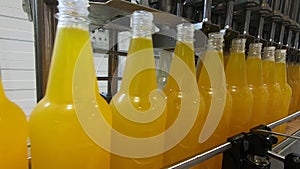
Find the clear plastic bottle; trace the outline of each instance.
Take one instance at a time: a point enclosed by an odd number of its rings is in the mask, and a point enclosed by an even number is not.
[[[137,138],[146,138],[158,135],[165,130],[166,113],[162,113],[160,117],[155,120],[148,123],[141,123],[133,121],[124,117],[131,113],[132,117],[136,117],[152,108],[149,99],[149,95],[154,91],[158,89],[155,66],[153,45],[152,39],[153,17],[152,13],[144,11],[135,11],[132,15],[132,36],[129,48],[125,67],[124,74],[119,92],[113,97],[110,106],[112,110],[112,127],[121,133],[127,136]],[[132,158],[120,156],[112,154],[111,157],[111,169],[130,168],[141,168],[145,169],[160,168],[163,166],[163,160],[162,155],[158,155],[150,157],[140,158]],[[129,112],[127,108],[132,107],[138,112]],[[119,146],[111,143],[111,144],[112,148]],[[141,70],[146,67],[152,68],[150,69]],[[129,98],[129,102],[127,102],[126,98]],[[156,145],[152,144],[154,148]]]
[[[15,104],[8,99],[5,94],[2,83],[1,78],[1,71],[0,74],[0,130],[0,168],[7,169],[28,169],[27,151],[28,151],[27,147],[28,131],[28,124],[24,112]]]
[[[231,118],[230,135],[237,134],[241,132],[248,131],[251,127],[251,116],[253,101],[253,95],[247,84],[246,62],[245,59],[245,45],[246,39],[233,39],[231,48],[230,52],[230,56],[227,64],[225,73],[226,73],[227,84],[228,84],[227,88],[230,93],[232,97],[232,113]]]
[[[296,64],[295,69],[295,91],[296,89],[295,94],[294,107],[294,111],[290,113],[295,113],[296,111],[300,111],[300,103],[299,105],[300,97],[300,56],[298,55],[296,55],[295,64]]]
[[[200,152],[200,145],[198,141],[198,138],[201,130],[200,125],[200,118],[199,114],[204,114],[205,105],[202,96],[200,92],[200,105],[198,115],[193,127],[186,137],[178,144],[170,150],[164,153],[164,166],[167,166],[189,157],[196,154]],[[194,57],[194,28],[193,24],[187,23],[181,24],[177,25],[177,41],[174,53],[174,57],[179,57],[188,67],[193,74],[196,81],[195,55]],[[172,77],[173,76],[168,76],[167,82],[165,87],[163,91],[168,99],[167,104],[167,115],[166,128],[172,125],[178,116],[180,110],[181,104],[181,92],[177,83]],[[174,69],[180,69],[174,66],[171,61],[170,70],[171,72]]]
[[[206,50],[204,54],[203,63],[207,63],[205,67],[203,65],[198,82],[200,93],[202,93],[204,98],[205,106],[206,107],[205,112],[202,117],[205,121],[210,110],[213,92],[218,92],[218,89],[212,87],[210,79],[215,77],[209,77],[209,73],[206,69],[207,64],[214,64],[214,70],[221,69],[224,71],[224,64],[223,47],[224,43],[223,34],[219,33],[210,33],[208,43]],[[232,98],[229,92],[226,89],[226,100],[224,109],[222,117],[216,129],[210,138],[200,145],[203,152],[210,149],[220,144],[224,143],[229,136],[229,129],[231,116],[232,102]],[[210,169],[217,168],[221,168],[222,164],[222,154],[212,158],[203,162],[203,163],[199,164],[199,168],[205,168]],[[220,68],[216,66],[217,60],[221,61],[221,66]],[[225,99],[223,98],[217,98],[220,99]]]
[[[274,45],[269,47],[264,47],[263,57],[262,58],[263,78],[263,82],[269,92],[268,110],[267,109],[266,123],[268,124],[275,121],[279,119],[280,110],[281,104],[281,99],[280,92],[281,94],[280,88],[275,82],[275,49]],[[275,129],[275,131],[279,131],[277,130]]]
[[[297,110],[298,103],[298,99],[297,97],[299,93],[299,86],[297,77],[299,77],[298,65],[297,60],[297,56],[295,55],[290,55],[287,60],[287,79],[288,83],[292,89],[292,94],[290,106],[289,110],[289,114],[292,114],[296,112]]]
[[[254,100],[252,108],[252,127],[258,126],[258,125],[262,124],[266,124],[266,117],[267,109],[268,105],[269,93],[267,89],[263,84],[263,82],[261,54],[262,43],[251,43],[249,47],[248,57],[247,58],[246,63],[247,73],[247,77],[248,85],[253,94],[254,98]]]
[[[282,101],[280,105],[281,105],[279,119],[286,117],[288,114],[289,109],[291,100],[292,93],[292,89],[291,88],[287,82],[286,63],[286,50],[284,49],[279,49],[275,51],[275,72],[276,76],[275,77],[275,81],[279,86],[281,91],[281,95]],[[285,131],[286,125],[284,124],[282,125],[281,125],[279,130],[280,130],[281,133],[285,133]]]
[[[294,74],[296,74],[295,69],[296,65],[294,61],[294,57],[295,58],[293,55],[289,55],[287,58],[286,64],[287,66],[287,81],[290,86],[292,89],[292,94],[290,106],[289,110],[289,114],[294,111],[295,92],[296,92],[295,88],[295,84],[296,78],[295,80],[296,75]]]
[[[101,168],[106,169],[110,168],[110,154],[102,149],[89,138],[87,134],[83,129],[79,121],[75,110],[72,89],[73,77],[78,57],[84,55],[85,68],[93,66],[93,56],[88,27],[88,22],[87,18],[88,12],[87,8],[88,4],[88,0],[59,0],[58,8],[59,12],[57,15],[58,19],[58,23],[53,52],[53,57],[45,96],[34,109],[30,118],[30,135],[31,145],[32,169],[90,169]],[[97,88],[95,92],[100,111],[105,113],[109,111],[109,107],[105,100],[101,98]],[[95,72],[87,72],[90,75]]]

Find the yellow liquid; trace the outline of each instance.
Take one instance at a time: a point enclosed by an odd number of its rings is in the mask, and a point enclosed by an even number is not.
[[[168,166],[172,164],[180,161],[184,159],[192,156],[198,153],[200,153],[201,147],[200,143],[198,141],[201,129],[200,127],[201,123],[201,116],[204,112],[205,106],[202,96],[200,92],[200,105],[198,115],[193,127],[184,139],[178,144],[170,150],[165,153],[163,159],[164,166]],[[167,115],[166,126],[167,128],[172,125],[176,118],[179,112],[180,108],[181,101],[180,97],[180,90],[175,80],[170,76],[169,76],[165,87],[163,91],[166,95],[168,99],[167,102]],[[194,55],[194,48],[193,43],[182,42],[178,41],[176,45],[174,53],[174,57],[176,56],[183,60],[192,72],[196,81],[196,73]],[[175,67],[171,62],[170,70],[175,69],[179,69],[181,68]]]
[[[227,90],[226,95],[226,101],[222,117],[220,121],[218,126],[211,137],[205,142],[201,144],[202,152],[206,151],[221,144],[226,142],[226,140],[229,136],[229,129],[231,116],[232,102],[232,98],[229,92]],[[209,112],[209,109],[211,105],[212,93],[213,95],[214,90],[211,86],[209,77],[208,73],[204,66],[203,65],[201,72],[200,77],[198,81],[198,84],[200,91],[203,95],[206,109],[205,108],[205,112],[201,118],[203,118],[203,122],[206,119]],[[222,155],[218,155],[199,164],[198,167],[202,169],[221,169],[222,163]],[[222,51],[218,51],[217,56],[215,52],[211,51],[207,51],[205,54],[205,58],[204,59],[207,57],[214,57],[218,56],[222,63],[224,63],[223,55]]]
[[[246,62],[247,74],[247,79],[249,87],[253,94],[254,100],[252,108],[252,127],[255,127],[262,124],[267,124],[266,121],[267,111],[268,105],[269,93],[267,89],[263,84],[262,67],[261,59],[257,57],[248,57]]]
[[[117,93],[113,98],[110,104],[112,111],[112,124],[113,128],[124,135],[133,137],[138,138],[144,138],[154,136],[159,134],[164,131],[165,127],[165,120],[167,114],[163,113],[162,116],[153,121],[149,123],[139,123],[129,120],[122,116],[116,108],[123,102],[125,97],[129,96],[130,102],[137,111],[138,109],[142,113],[147,110],[151,107],[149,100],[149,96],[150,92],[157,89],[156,70],[154,69],[147,69],[141,72],[136,65],[144,65],[149,66],[155,68],[154,56],[152,42],[151,38],[142,38],[140,37],[131,39],[131,41],[129,49],[125,67],[124,74],[120,91],[127,87],[129,87],[128,93]],[[158,155],[153,157],[145,158],[132,158],[122,157],[117,155],[111,154],[111,169],[118,169],[122,168],[126,169],[141,168],[145,169],[160,168],[163,166],[162,159],[162,155]],[[128,79],[128,76],[136,73],[139,72],[132,80]],[[121,110],[126,114],[127,108]],[[119,146],[112,143],[111,142],[111,146]],[[116,102],[112,101],[115,100]]]
[[[292,65],[288,65],[287,70],[287,77],[288,83],[292,89],[292,94],[291,101],[289,109],[289,115],[295,113],[298,109],[299,94],[300,86],[298,76],[299,78],[299,69],[298,65],[294,64],[290,64]]]
[[[28,169],[27,150],[28,125],[25,115],[21,109],[17,105],[12,102],[8,100],[4,93],[1,80],[0,81],[0,127],[0,167],[2,169]]]
[[[231,52],[227,65],[225,73],[226,73],[227,85],[227,89],[232,97],[232,107],[231,122],[229,134],[232,136],[239,133],[248,131],[251,127],[251,122],[252,116],[251,116],[253,101],[253,97],[252,93],[247,84],[246,71],[245,55],[241,52]]]
[[[110,168],[109,163],[110,154],[99,147],[91,140],[82,128],[78,120],[74,107],[72,92],[72,81],[76,60],[82,51],[91,65],[84,65],[87,67],[93,66],[93,58],[91,45],[89,41],[89,32],[78,28],[71,28],[65,27],[58,29],[54,46],[53,57],[50,74],[45,97],[40,101],[31,114],[30,123],[31,154],[32,156],[32,169],[93,169],[97,168],[106,169]],[[102,112],[109,112],[109,107],[105,100],[100,97],[98,93],[95,93]]]
[[[275,62],[273,61],[264,60],[262,61],[263,75],[263,82],[265,86],[266,86],[269,93],[268,109],[267,110],[266,123],[268,124],[277,120],[280,118],[281,100],[281,93],[280,88],[275,82]],[[275,127],[274,131],[275,131],[279,132]]]
[[[295,94],[295,98],[294,103],[295,107],[294,112],[290,112],[293,113],[297,112],[295,111],[300,111],[300,103],[299,105],[300,99],[300,64],[298,63],[295,68],[296,69],[295,72],[296,72],[295,77],[295,87],[296,85],[295,90],[296,90]]]
[[[276,62],[275,65],[276,82],[279,86],[281,91],[281,99],[282,97],[281,107],[280,111],[279,118],[283,118],[287,116],[289,110],[292,93],[292,90],[290,86],[288,85],[286,75],[286,63],[282,62]],[[286,128],[286,124],[284,124],[280,126],[279,130],[281,133],[285,133]]]
[[[296,74],[295,69],[296,65],[292,64],[287,64],[287,81],[288,83],[292,89],[292,94],[289,110],[289,114],[293,114],[291,113],[294,112],[295,108],[294,101],[295,101],[296,85],[295,72]]]

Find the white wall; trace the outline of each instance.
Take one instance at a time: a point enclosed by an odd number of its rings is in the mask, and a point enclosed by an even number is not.
[[[5,90],[7,96],[14,102],[20,106],[28,116],[36,104],[35,63],[33,23],[28,21],[26,13],[22,10],[22,0],[0,0],[0,63],[2,71],[2,80]]]

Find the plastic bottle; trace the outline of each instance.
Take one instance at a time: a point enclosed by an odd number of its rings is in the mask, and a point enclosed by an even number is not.
[[[204,54],[204,62],[206,66],[203,66],[200,75],[198,82],[199,90],[203,95],[205,103],[205,107],[206,107],[204,115],[201,118],[206,119],[211,107],[212,96],[215,92],[219,92],[218,89],[212,87],[210,79],[215,77],[210,77],[208,72],[206,68],[207,63],[213,63],[215,66],[214,70],[221,69],[224,71],[223,40],[223,34],[219,33],[209,33],[209,39],[208,44],[206,48],[206,52]],[[225,142],[229,135],[229,129],[231,116],[232,102],[232,98],[229,92],[227,90],[225,98],[217,98],[220,99],[226,99],[225,105],[222,117],[220,121],[218,126],[211,137],[203,143],[201,145],[202,152],[206,151]],[[222,154],[212,158],[200,164],[199,168],[213,169],[214,168],[221,168],[222,164]],[[218,59],[222,63],[220,64],[216,64]],[[216,66],[216,65],[220,65],[220,68]]]
[[[79,56],[84,55],[85,63],[86,68],[94,65],[93,60],[93,56],[88,27],[88,22],[87,18],[88,12],[87,8],[88,4],[88,0],[60,0],[58,7],[59,11],[58,15],[58,23],[53,52],[53,57],[45,96],[34,109],[30,118],[30,135],[31,145],[32,169],[92,169],[99,168],[106,169],[110,168],[110,154],[102,149],[91,140],[83,129],[79,121],[75,110],[72,89],[72,82],[76,63]],[[95,93],[99,107],[102,112],[109,112],[109,107],[105,100],[101,98],[97,88]],[[87,72],[89,75],[94,74],[94,72]]]
[[[279,49],[275,51],[275,81],[279,86],[281,91],[281,95],[282,101],[280,105],[281,105],[280,113],[279,118],[283,118],[287,116],[289,110],[292,93],[292,89],[291,88],[287,82],[286,63],[286,50],[284,49]],[[284,124],[278,127],[280,127],[280,129],[279,129],[281,133],[285,133],[285,131],[286,125]]]
[[[295,55],[289,55],[287,61],[287,79],[288,83],[292,89],[292,94],[291,101],[289,109],[289,114],[292,114],[296,112],[297,111],[298,101],[299,90],[296,89],[300,89],[298,81],[299,73],[298,69],[299,69],[297,60],[297,56]]]
[[[261,57],[261,53],[262,43],[251,43],[249,47],[248,57],[247,58],[246,63],[247,73],[247,77],[248,85],[253,94],[254,98],[254,100],[252,108],[252,127],[254,127],[262,124],[266,124],[266,116],[268,105],[269,93],[267,89],[263,84],[262,65]]]
[[[296,65],[294,61],[294,57],[295,58],[293,55],[289,55],[287,58],[286,64],[287,66],[286,70],[287,72],[287,81],[290,86],[292,89],[292,94],[291,101],[289,109],[289,114],[294,111],[295,91],[296,93],[295,87],[296,87],[295,85],[296,81],[295,77],[296,77],[295,73],[297,72],[295,72],[296,68],[295,70]]]
[[[275,82],[275,49],[274,45],[269,47],[264,47],[263,57],[262,58],[263,78],[263,82],[269,92],[269,98],[267,114],[266,119],[266,123],[268,124],[275,121],[279,119],[280,110],[281,104],[281,99],[280,92],[281,94],[280,88]],[[275,127],[275,131],[279,131],[276,129]]]
[[[152,13],[144,11],[135,11],[132,16],[132,38],[130,43],[123,77],[120,90],[112,99],[110,106],[112,110],[112,127],[119,132],[127,136],[137,138],[146,138],[155,136],[164,131],[165,127],[165,112],[155,120],[147,123],[141,123],[125,118],[130,113],[133,118],[151,109],[155,110],[155,107],[151,107],[149,96],[152,92],[158,89],[156,75],[152,37],[153,17]],[[161,168],[163,165],[163,159],[161,155],[143,158],[132,158],[120,156],[112,154],[111,157],[111,169],[130,168],[141,168],[145,169],[156,168]],[[138,112],[131,112],[127,109],[132,106]],[[112,143],[111,148],[119,146]],[[152,69],[141,70],[149,66]],[[153,147],[158,146],[153,144]],[[128,102],[125,100],[129,98]]]
[[[300,56],[298,55],[296,55],[296,60],[295,58],[296,62],[295,60],[296,64],[295,69],[296,74],[295,72],[295,87],[296,85],[295,90],[296,90],[295,92],[294,107],[294,112],[290,112],[292,113],[296,113],[295,112],[300,110],[300,104],[298,104],[300,100]]]
[[[253,102],[253,96],[248,86],[247,81],[245,54],[245,45],[246,39],[233,39],[231,48],[230,52],[230,56],[227,64],[225,73],[226,73],[227,84],[228,84],[227,88],[230,93],[232,97],[232,113],[231,118],[230,135],[237,134],[241,132],[248,131],[251,127],[251,114]]]
[[[28,124],[24,112],[15,104],[8,99],[5,94],[2,83],[1,78],[1,72],[0,74],[0,131],[0,138],[1,136],[0,143],[0,168],[7,169],[28,169],[27,151],[28,151],[27,147],[28,131]]]
[[[200,145],[198,139],[200,132],[200,116],[204,113],[205,105],[202,96],[200,92],[200,105],[198,115],[193,127],[184,139],[178,144],[170,150],[164,153],[164,167],[180,161],[191,156],[196,154],[200,152]],[[186,65],[194,76],[195,81],[196,79],[195,57],[194,52],[194,26],[189,23],[185,23],[177,25],[177,41],[174,53],[174,57],[179,57]],[[166,128],[172,125],[176,119],[180,110],[181,104],[181,92],[177,83],[172,77],[173,76],[168,76],[167,82],[165,87],[163,91],[168,99],[167,104],[167,115]],[[170,71],[180,68],[176,67],[171,61]]]

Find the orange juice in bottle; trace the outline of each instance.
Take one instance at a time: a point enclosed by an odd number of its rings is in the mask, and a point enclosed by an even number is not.
[[[25,114],[19,107],[8,99],[5,94],[4,91],[1,79],[1,71],[0,74],[0,134],[1,137],[0,142],[0,168],[7,169],[28,169],[27,151],[28,151],[27,147],[28,131],[28,126]]]
[[[155,66],[153,45],[152,42],[152,37],[153,17],[152,13],[144,11],[135,11],[132,16],[132,38],[130,43],[121,86],[119,92],[111,99],[110,106],[112,110],[112,127],[119,132],[129,137],[142,139],[145,138],[153,137],[163,132],[165,128],[165,118],[166,114],[164,113],[159,117],[146,123],[140,122],[137,119],[143,115],[151,115],[156,108],[150,103],[150,94],[158,89]],[[115,154],[111,154],[111,169],[130,168],[142,168],[146,169],[159,168],[163,167],[163,159],[161,154],[147,157],[138,157],[124,156]],[[161,143],[153,143],[149,148],[155,149],[160,146],[164,145],[163,139]],[[111,148],[118,148],[118,145],[111,142]],[[133,120],[135,117],[137,120]]]
[[[279,86],[281,91],[281,95],[282,101],[280,105],[281,105],[280,113],[279,118],[283,118],[287,116],[289,110],[292,92],[292,90],[288,83],[287,84],[286,65],[286,50],[284,49],[279,49],[275,51],[275,84],[276,82]],[[285,124],[283,124],[279,129],[281,133],[285,133]]]
[[[280,110],[281,104],[281,98],[280,94],[281,94],[280,88],[275,82],[275,49],[274,45],[269,47],[264,47],[263,57],[262,58],[263,78],[263,82],[265,86],[266,86],[269,93],[269,97],[267,114],[266,119],[266,124],[268,124],[275,121],[279,119]],[[276,128],[275,129],[275,131],[279,131]]]
[[[296,74],[295,69],[296,65],[294,63],[294,57],[293,55],[289,55],[287,58],[286,64],[287,66],[286,70],[287,72],[287,82],[290,86],[292,90],[292,94],[291,99],[289,110],[289,114],[294,111],[295,91],[295,72]]]
[[[230,57],[227,64],[225,74],[226,72],[226,79],[228,84],[227,89],[232,97],[232,110],[230,130],[230,135],[237,134],[241,132],[248,131],[251,127],[251,114],[253,102],[253,95],[250,90],[247,83],[246,63],[245,58],[245,45],[246,39],[233,39],[231,48],[230,52]]]
[[[212,99],[212,95],[216,92],[220,92],[218,88],[214,88],[211,84],[210,78],[219,78],[214,76],[209,76],[207,68],[210,64],[214,64],[214,71],[217,71],[219,69],[224,72],[224,68],[223,45],[223,34],[219,33],[209,33],[209,39],[203,59],[204,66],[202,68],[198,82],[199,89],[201,94],[203,95],[206,109],[204,114],[201,118],[205,120],[212,109],[211,107]],[[232,99],[230,93],[226,90],[226,86],[224,87],[226,94],[225,98],[216,98],[225,100],[225,104],[223,108],[221,113],[223,113],[222,117],[218,123],[218,126],[210,137],[201,144],[201,148],[203,152],[208,150],[225,142],[229,135],[229,130],[231,114],[232,103]],[[222,164],[222,155],[218,155],[210,159],[203,162],[203,163],[199,164],[199,168],[208,169],[221,168]],[[219,62],[221,64],[215,64]],[[219,121],[216,118],[215,121]]]
[[[200,127],[200,120],[201,116],[204,112],[205,106],[201,93],[200,94],[200,105],[198,115],[196,120],[192,128],[182,141],[181,141],[174,147],[170,150],[164,153],[164,166],[167,166],[194,155],[201,152],[200,145],[198,141],[199,136],[201,128]],[[177,42],[175,48],[173,57],[177,57],[182,60],[189,70],[193,74],[193,78],[196,82],[195,54],[194,56],[194,28],[193,24],[188,23],[185,23],[177,25]],[[182,101],[181,97],[181,92],[179,86],[175,80],[172,76],[168,76],[166,84],[163,90],[166,95],[167,99],[167,113],[166,128],[170,127],[174,122],[178,116],[181,107]],[[170,66],[170,72],[174,71],[174,70],[179,68],[175,66],[173,61]]]
[[[263,84],[262,66],[261,55],[261,51],[262,43],[251,43],[249,47],[248,57],[247,58],[246,63],[247,73],[247,77],[248,85],[253,94],[254,100],[252,108],[252,127],[258,126],[258,125],[262,124],[266,124],[265,118],[266,118],[268,104],[269,94],[267,89]]]
[[[80,124],[78,117],[75,111],[72,90],[72,86],[75,65],[80,55],[83,55],[86,63],[85,68],[93,66],[93,56],[88,27],[87,17],[88,13],[87,9],[88,1],[84,0],[79,1],[69,0],[59,0],[58,24],[55,42],[53,52],[53,57],[45,96],[34,109],[30,118],[30,135],[31,145],[32,169],[90,169],[101,168],[106,169],[110,168],[109,163],[110,154],[101,148],[91,140]],[[97,95],[97,102],[102,112],[109,112],[109,107],[105,100],[100,97],[97,89],[94,94]],[[94,74],[94,72],[87,72],[90,74]],[[94,118],[93,116],[88,118]]]
[[[287,58],[287,81],[290,86],[292,90],[292,95],[289,110],[289,114],[296,112],[297,100],[296,102],[297,98],[296,97],[298,92],[297,89],[297,78],[298,74],[297,69],[296,56],[291,54]]]
[[[295,91],[296,89],[295,93],[294,108],[294,112],[290,112],[292,113],[295,113],[296,111],[300,111],[300,103],[299,105],[300,97],[300,56],[298,55],[296,55],[296,59],[295,60],[296,64],[295,69]]]

